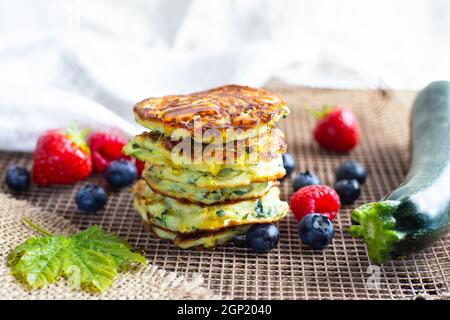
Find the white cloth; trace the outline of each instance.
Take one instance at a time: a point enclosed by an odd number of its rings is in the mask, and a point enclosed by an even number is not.
[[[129,135],[142,131],[133,122],[132,105],[146,97],[175,93],[186,93],[229,83],[263,86],[273,76],[288,83],[324,87],[370,88],[376,86],[417,89],[434,80],[450,77],[450,33],[450,2],[445,0],[345,1],[269,0],[225,0],[221,1],[189,0],[118,1],[104,0],[46,1],[0,0],[0,149],[31,151],[39,135],[46,129],[64,127],[73,121],[96,130],[117,128]]]

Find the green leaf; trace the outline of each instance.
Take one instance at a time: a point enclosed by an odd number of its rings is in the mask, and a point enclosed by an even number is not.
[[[72,142],[82,149],[82,150],[90,155],[91,151],[86,141],[86,138],[91,129],[87,128],[82,130],[79,129],[77,124],[74,121],[66,131],[67,136],[72,140]]]
[[[32,237],[12,250],[8,257],[8,264],[12,269],[12,273],[18,281],[31,288],[41,288],[62,278],[66,278],[73,287],[83,289],[90,292],[103,292],[111,286],[119,273],[125,271],[133,265],[138,263],[142,264],[146,263],[146,259],[141,255],[132,251],[132,247],[127,243],[116,236],[104,232],[99,226],[95,225],[77,234],[69,236],[50,235],[43,229],[38,230],[48,235],[41,237]],[[36,229],[37,226],[25,221]]]
[[[322,110],[317,110],[312,108],[312,107],[307,106],[306,109],[309,113],[310,113],[318,120],[324,118],[332,111],[333,111],[333,107],[332,107],[328,105],[323,105],[321,109]]]

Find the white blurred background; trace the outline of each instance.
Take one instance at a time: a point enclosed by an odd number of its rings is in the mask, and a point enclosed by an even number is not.
[[[380,86],[397,89],[419,89],[433,80],[450,79],[450,0],[366,0],[316,1],[296,0],[134,0],[128,1],[86,0],[62,1],[0,0],[0,149],[17,150],[32,150],[37,137],[45,129],[67,126],[72,121],[98,129],[116,127],[129,134],[139,131],[132,122],[131,106],[146,97],[174,93],[186,93],[228,83],[262,86],[273,77],[292,84],[316,87],[343,88],[372,88]]]

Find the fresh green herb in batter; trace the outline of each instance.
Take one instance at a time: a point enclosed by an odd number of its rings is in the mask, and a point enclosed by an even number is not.
[[[166,210],[162,213],[161,213],[160,217],[156,217],[154,218],[158,220],[165,226],[167,226],[167,211],[169,210]]]
[[[242,189],[238,190],[234,190],[233,193],[238,196],[241,196],[246,194],[247,192],[248,194],[248,190],[246,189]]]
[[[264,211],[264,209],[261,199],[258,199],[257,205],[255,211],[257,217],[265,217],[267,215]]]
[[[225,211],[223,210],[218,210],[216,213],[217,216],[222,217],[225,215]]]

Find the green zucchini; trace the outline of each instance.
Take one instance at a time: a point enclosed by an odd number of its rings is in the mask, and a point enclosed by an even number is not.
[[[415,100],[412,111],[412,119],[411,164],[407,175],[403,183],[394,191],[378,202],[366,204],[354,210],[351,218],[357,223],[349,228],[352,237],[362,238],[367,245],[370,259],[375,263],[380,264],[391,259],[404,256],[412,252],[425,248],[447,233],[449,226],[450,204],[450,81],[441,81],[431,83],[418,94]]]

